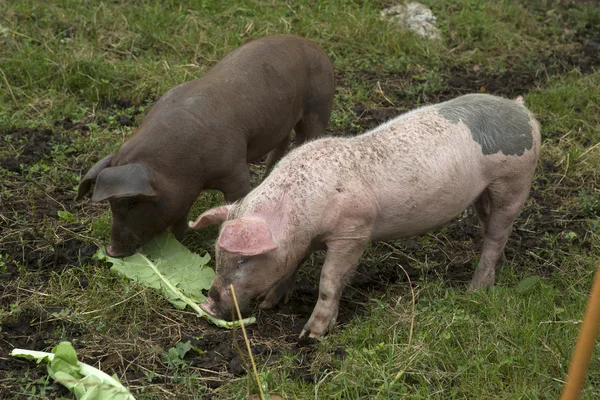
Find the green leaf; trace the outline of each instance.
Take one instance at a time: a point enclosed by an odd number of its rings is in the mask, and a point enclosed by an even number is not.
[[[174,347],[169,349],[168,354],[170,359],[181,358],[179,353],[177,349]]]
[[[531,293],[533,290],[541,284],[541,277],[536,275],[533,275],[528,277],[524,279],[517,285],[516,289],[517,293],[523,295]]]
[[[77,366],[78,362],[77,356],[76,352],[71,344],[71,343],[63,341],[53,348],[51,352],[55,354],[54,362],[55,360],[60,359],[73,366]]]
[[[34,360],[39,364],[43,362],[47,362],[53,358],[55,354],[39,351],[28,350],[15,348],[11,351],[10,355],[12,356],[24,358],[30,360]]]
[[[60,210],[56,212],[60,220],[66,223],[72,223],[77,222],[77,219],[71,212],[63,210]]]
[[[53,379],[57,379],[55,375],[58,373],[66,374],[75,378],[76,380],[81,378],[78,365],[73,365],[59,358],[55,357],[47,366],[48,373]]]
[[[50,376],[73,392],[78,400],[136,400],[123,385],[117,379],[90,365],[77,361],[76,353],[69,342],[62,342],[53,349],[53,353],[42,352],[15,348],[10,353],[11,356],[35,360],[39,363],[43,361],[48,363],[48,369]],[[74,373],[65,372],[69,370]],[[74,365],[71,363],[75,361]]]
[[[77,395],[76,389],[80,383],[79,384],[79,379],[77,379],[71,375],[62,371],[56,371],[51,377],[57,382],[64,386],[70,391]]]
[[[187,305],[194,310],[202,317],[220,327],[230,328],[242,324],[247,325],[256,321],[254,317],[231,322],[216,318],[204,312],[198,305],[206,299],[202,292],[210,287],[214,278],[214,271],[207,266],[211,256],[207,253],[203,257],[191,252],[170,233],[164,231],[134,255],[123,258],[116,258],[108,256],[104,249],[99,250],[95,257],[112,263],[111,271],[125,276],[143,285],[153,288],[162,292],[177,309],[184,309]]]
[[[163,232],[134,255],[123,258],[114,258],[107,255],[102,248],[96,256],[113,264],[111,271],[125,276],[144,285],[161,291],[177,309],[184,309],[187,305],[174,291],[170,290],[164,279],[177,288],[193,301],[199,303],[207,299],[202,292],[210,287],[214,278],[214,271],[207,265],[211,256],[207,253],[202,257],[190,251],[178,241],[171,233]],[[150,267],[144,258],[144,255],[154,263],[156,270]]]
[[[175,347],[178,353],[179,358],[183,359],[186,353],[190,350],[192,346],[190,341],[186,341],[188,342],[179,342]]]
[[[77,381],[82,377],[79,373],[79,369],[77,357],[75,350],[69,342],[61,342],[51,350],[55,356],[49,363],[47,368],[49,374],[53,379],[58,380],[57,376],[58,372],[62,375],[68,375],[73,380]]]

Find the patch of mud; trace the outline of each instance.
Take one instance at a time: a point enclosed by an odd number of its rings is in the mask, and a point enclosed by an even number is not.
[[[42,281],[49,277],[51,271],[61,272],[67,265],[76,265],[90,262],[97,249],[95,245],[85,243],[77,239],[69,239],[53,244],[40,244],[31,231],[26,231],[20,236],[21,242],[3,242],[0,246],[0,253],[9,255],[6,265],[6,271],[0,274],[0,281],[5,281],[17,278],[21,273],[18,268],[26,268],[32,271],[45,271],[42,275]]]
[[[13,172],[20,171],[20,164],[33,164],[52,151],[52,144],[56,143],[60,140],[55,133],[49,129],[42,129],[40,130],[28,128],[20,128],[7,131],[0,131],[0,140],[3,146],[10,146],[14,151],[14,156],[10,156],[0,159],[0,167]]]

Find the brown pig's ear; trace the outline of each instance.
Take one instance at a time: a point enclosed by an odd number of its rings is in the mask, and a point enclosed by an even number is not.
[[[144,165],[140,164],[127,164],[120,166],[107,168],[102,171],[98,176],[92,199],[92,201],[96,202],[112,198],[138,197],[151,198],[158,196],[153,187],[154,178],[150,169]]]
[[[236,219],[225,224],[219,236],[218,243],[219,248],[229,253],[245,256],[253,256],[268,253],[275,250],[278,246],[273,241],[270,229],[264,221],[255,219]]]
[[[188,226],[193,229],[199,229],[211,225],[219,225],[223,223],[227,218],[229,212],[233,205],[224,205],[226,206],[217,207],[209,210],[200,215],[195,221],[189,221]]]
[[[86,174],[82,179],[79,184],[78,191],[75,201],[77,201],[84,197],[91,189],[93,184],[96,180],[101,172],[110,165],[114,155],[112,154],[105,157],[96,163]]]

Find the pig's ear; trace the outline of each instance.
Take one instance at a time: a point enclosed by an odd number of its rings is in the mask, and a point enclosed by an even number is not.
[[[100,172],[96,181],[96,184],[92,198],[92,201],[96,202],[111,198],[139,197],[148,198],[156,197],[157,195],[153,187],[153,176],[151,171],[146,166],[139,164],[127,164],[122,166],[107,168]]]
[[[252,219],[236,219],[225,224],[219,236],[218,243],[219,248],[229,253],[245,256],[252,256],[267,253],[273,251],[278,247],[273,240],[270,229],[264,221]]]
[[[105,157],[96,163],[86,174],[80,182],[78,189],[78,193],[75,199],[76,202],[81,199],[90,191],[93,184],[96,180],[100,172],[109,166],[113,158],[114,154],[112,154]]]
[[[217,207],[209,210],[200,215],[195,221],[189,221],[188,226],[193,229],[199,229],[211,225],[219,225],[223,223],[227,218],[229,212],[233,205],[224,205],[226,206]]]

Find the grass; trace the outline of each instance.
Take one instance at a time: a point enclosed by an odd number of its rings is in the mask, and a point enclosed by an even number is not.
[[[113,3],[89,1],[0,2],[0,224],[0,398],[55,398],[65,395],[37,366],[10,360],[4,350],[16,346],[48,350],[60,340],[72,340],[82,359],[120,377],[140,399],[246,398],[249,379],[230,333],[199,322],[191,312],[176,311],[158,295],[112,274],[90,256],[111,234],[108,205],[72,202],[80,176],[96,161],[128,139],[156,98],[178,83],[201,76],[226,53],[252,38],[289,31],[315,40],[328,52],[336,71],[336,97],[328,134],[355,135],[420,104],[442,101],[463,93],[482,91],[513,97],[521,94],[543,125],[542,154],[531,196],[517,222],[498,272],[497,285],[487,293],[464,293],[478,257],[481,241],[474,217],[467,213],[446,227],[423,237],[372,245],[362,260],[357,279],[343,292],[339,327],[316,346],[298,347],[294,338],[314,305],[322,254],[318,253],[303,267],[293,305],[259,315],[259,323],[247,330],[265,390],[292,398],[556,398],[562,387],[600,249],[600,200],[598,167],[600,160],[600,56],[587,42],[600,40],[600,12],[593,2],[426,0],[437,17],[443,40],[439,43],[424,41],[381,20],[378,13],[389,1],[195,1],[183,3],[168,0]],[[194,251],[212,249],[217,229],[186,233],[185,244]],[[582,398],[600,396],[600,353],[594,353]],[[224,200],[219,192],[202,193],[191,212],[192,217]],[[259,391],[251,381],[252,394]]]

